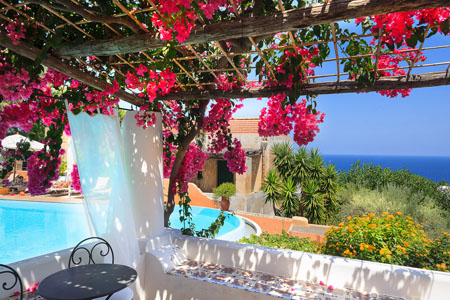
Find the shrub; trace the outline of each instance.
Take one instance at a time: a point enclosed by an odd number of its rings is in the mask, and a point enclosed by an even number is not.
[[[439,190],[440,186],[445,185],[445,182],[434,182],[424,177],[411,173],[406,169],[404,169],[393,171],[389,168],[383,168],[380,166],[375,166],[372,164],[363,164],[359,161],[356,161],[348,172],[343,172],[339,174],[339,179],[342,184],[353,184],[357,188],[366,188],[372,190],[381,190],[389,184],[410,188],[411,193],[415,193],[432,198],[435,203],[443,209],[450,212],[450,197]]]
[[[349,184],[338,191],[336,198],[341,205],[331,223],[336,225],[350,215],[361,215],[371,213],[380,214],[385,211],[390,213],[401,212],[412,217],[415,222],[423,223],[425,231],[432,237],[437,237],[440,233],[448,228],[450,218],[450,214],[438,208],[431,197],[418,193],[413,193],[411,188],[388,184],[384,187],[376,190],[372,190],[365,188],[356,188],[354,184]]]
[[[214,196],[216,198],[222,197],[225,198],[229,198],[234,195],[235,195],[236,191],[236,188],[234,184],[233,183],[225,182],[227,183],[223,183],[219,186],[213,190]]]
[[[430,239],[423,229],[423,226],[414,222],[411,217],[405,217],[403,213],[399,212],[392,214],[385,212],[380,216],[371,213],[358,217],[348,216],[346,222],[341,222],[338,227],[333,227],[328,230],[326,234],[326,242],[323,252],[327,254],[360,259],[371,261],[389,263],[398,265],[446,271],[450,263],[450,245],[449,238],[450,234],[443,232],[441,237],[435,240]]]
[[[238,242],[244,243],[271,247],[285,249],[308,252],[316,253],[320,253],[320,244],[313,242],[308,238],[301,238],[294,236],[289,236],[286,231],[282,230],[282,234],[270,234],[266,232],[263,233],[259,236],[253,235],[249,238],[243,238]]]
[[[64,158],[63,160],[62,158],[61,163],[59,167],[59,175],[61,176],[65,176],[67,171],[67,162]]]

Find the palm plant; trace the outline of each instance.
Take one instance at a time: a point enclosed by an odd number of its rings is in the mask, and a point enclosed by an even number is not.
[[[264,181],[262,189],[265,194],[265,203],[271,203],[273,208],[274,213],[276,216],[280,216],[280,212],[278,208],[277,209],[277,204],[280,200],[281,183],[276,169],[271,169],[268,174]]]
[[[324,169],[323,165],[324,163],[322,157],[319,152],[318,149],[311,149],[310,152],[310,163],[311,161],[309,173],[309,178],[318,180],[323,177]]]
[[[298,197],[296,196],[297,188],[296,184],[292,178],[288,177],[283,182],[281,190],[281,194],[282,212],[283,216],[288,217],[292,217],[298,215],[300,206]]]
[[[293,157],[293,161],[292,176],[297,184],[302,182],[304,180],[309,176],[310,166],[310,162],[306,148],[303,148],[303,147],[298,149],[297,153],[295,153]]]
[[[304,214],[308,219],[311,223],[319,224],[326,220],[326,209],[324,205],[324,195],[320,191],[320,187],[319,183],[315,180],[308,180],[303,186],[301,202],[303,209]]]
[[[274,156],[273,163],[279,172],[280,175],[283,179],[289,177],[292,170],[293,164],[293,150],[292,145],[288,142],[285,142],[276,144],[272,147],[272,153]]]
[[[324,171],[324,175],[322,181],[322,185],[321,189],[326,201],[325,202],[325,206],[328,216],[330,217],[336,212],[339,205],[336,199],[336,195],[338,186],[338,174],[335,168],[335,165],[331,164],[325,167]]]

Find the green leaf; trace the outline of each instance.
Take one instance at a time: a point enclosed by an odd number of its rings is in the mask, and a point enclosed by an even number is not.
[[[424,42],[425,37],[425,33],[426,29],[425,27],[417,27],[415,31],[415,34],[417,38],[420,42]]]
[[[314,34],[318,37],[320,37],[322,30],[320,29],[322,29],[320,25],[315,25],[314,27],[313,25],[313,30]]]
[[[416,36],[414,35],[413,35],[408,39],[406,41],[407,45],[412,48],[414,48],[417,44],[418,40]]]
[[[448,34],[450,31],[450,18],[447,19],[443,22],[441,23],[440,28],[444,35],[448,35]]]
[[[388,43],[386,43],[386,45],[390,51],[393,51],[395,49],[395,45]]]

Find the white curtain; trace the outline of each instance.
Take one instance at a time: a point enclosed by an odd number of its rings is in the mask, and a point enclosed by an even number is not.
[[[111,245],[114,251],[116,263],[129,265],[135,267],[139,256],[138,246],[132,212],[130,206],[131,196],[125,175],[122,138],[117,114],[113,117],[100,114],[93,116],[83,113],[75,115],[68,111],[68,117],[72,135],[75,152],[85,204],[92,224],[97,235],[105,238]]]

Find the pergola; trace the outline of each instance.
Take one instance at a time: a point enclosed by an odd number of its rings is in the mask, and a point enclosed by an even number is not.
[[[335,57],[325,59],[324,62],[336,62],[336,72],[308,77],[308,82],[302,86],[302,94],[309,95],[374,91],[445,85],[450,84],[450,61],[446,61],[424,64],[413,61],[407,66],[401,67],[408,71],[406,76],[379,77],[373,85],[362,86],[354,81],[346,79],[348,74],[340,69],[340,62],[376,55],[375,72],[378,68],[381,44],[378,42],[376,54],[341,56],[338,50],[340,42],[357,38],[383,37],[384,32],[350,35],[337,33],[335,22],[357,18],[389,13],[449,6],[448,0],[336,0],[313,4],[307,7],[286,10],[280,0],[274,14],[263,16],[242,16],[235,2],[230,0],[236,12],[234,21],[211,23],[201,19],[186,41],[176,47],[177,53],[171,58],[172,66],[171,71],[176,72],[179,91],[158,98],[162,100],[200,100],[265,97],[281,92],[290,92],[284,87],[247,87],[226,91],[217,89],[217,74],[227,72],[249,84],[245,75],[252,71],[253,66],[243,68],[232,59],[238,55],[263,60],[265,67],[273,74],[275,70],[264,54],[298,46],[330,45]],[[109,86],[111,76],[124,77],[127,70],[132,70],[140,64],[158,64],[164,54],[154,52],[166,46],[165,42],[143,24],[154,12],[159,13],[159,8],[153,0],[141,1],[141,9],[129,10],[120,0],[112,0],[120,12],[109,16],[99,14],[96,8],[84,6],[75,0],[35,1],[14,1],[0,0],[1,19],[13,22],[7,13],[14,10],[21,18],[33,22],[50,34],[62,27],[80,33],[84,40],[75,44],[63,35],[63,46],[51,51],[41,60],[42,64],[94,88],[103,90]],[[300,29],[322,24],[329,24],[330,39],[297,44],[294,34]],[[33,60],[41,56],[42,50],[23,42],[14,44],[2,35],[0,39],[1,46]],[[273,36],[278,33],[288,33],[290,44],[277,47],[263,47],[260,42],[264,37]],[[145,100],[131,91],[122,89],[115,94],[121,99],[137,106],[143,105]],[[48,14],[58,18],[58,23],[48,25],[31,14],[24,7],[30,4],[43,15]],[[410,52],[433,51],[450,47],[450,44],[428,47],[424,38],[415,48],[399,51]],[[86,30],[85,26],[94,22],[110,35],[107,39],[98,39]],[[442,71],[417,74],[416,70],[429,67],[441,67]],[[226,41],[239,43],[240,52],[227,50]],[[332,81],[314,82],[320,78],[328,78]],[[434,29],[429,25],[424,36]],[[85,57],[96,57],[95,62]],[[126,25],[130,30],[120,30]],[[201,80],[206,77],[213,80]]]

